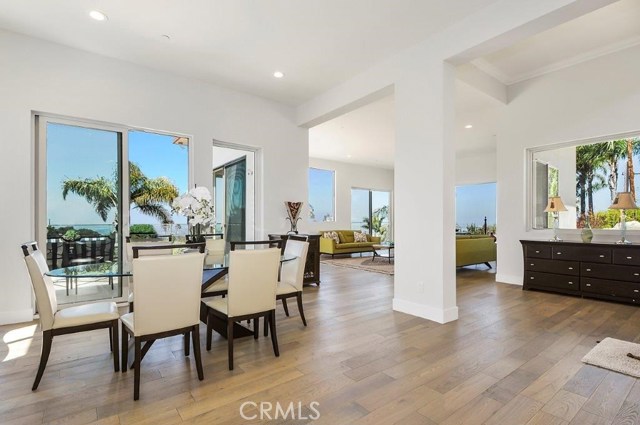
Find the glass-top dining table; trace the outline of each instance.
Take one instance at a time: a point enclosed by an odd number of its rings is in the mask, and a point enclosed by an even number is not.
[[[78,265],[59,268],[51,270],[45,274],[50,277],[79,279],[86,278],[103,278],[132,277],[133,273],[131,268],[131,264],[126,264],[120,261],[107,262]],[[203,268],[202,287],[201,292],[205,293],[208,288],[218,280],[228,274],[229,254],[208,254],[205,258]],[[290,254],[282,254],[280,260],[281,263],[293,260],[298,257]]]

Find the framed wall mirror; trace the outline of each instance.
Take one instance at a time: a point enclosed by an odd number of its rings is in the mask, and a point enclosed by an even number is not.
[[[562,229],[579,229],[588,225],[595,229],[619,229],[620,211],[610,208],[617,193],[629,191],[636,200],[636,193],[640,191],[640,178],[635,179],[640,172],[640,131],[530,149],[527,150],[528,187],[527,192],[527,222],[530,229],[549,229],[553,227],[553,218],[550,213],[544,211],[550,197],[560,196],[567,210],[560,213],[558,227]],[[640,209],[626,210],[627,228],[640,230]]]

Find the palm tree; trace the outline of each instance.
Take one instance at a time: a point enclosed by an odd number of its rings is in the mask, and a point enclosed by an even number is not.
[[[137,164],[129,162],[130,198],[130,203],[145,214],[157,218],[163,223],[173,223],[170,212],[165,205],[169,203],[179,194],[178,189],[167,177],[161,177],[150,179],[144,175]],[[94,179],[65,179],[62,184],[62,195],[64,200],[70,192],[83,197],[94,207],[97,214],[106,222],[109,211],[118,206],[118,177],[116,171],[112,180],[102,177],[98,177]]]
[[[599,143],[598,144],[584,145],[576,147],[576,195],[579,200],[579,211],[580,215],[593,214],[593,192],[606,187],[604,176],[597,172],[602,166],[605,160],[602,154],[602,147]]]
[[[378,234],[384,239],[387,229],[383,222],[388,216],[388,206],[383,206],[373,211],[372,215],[372,219],[370,223],[369,217],[363,217],[363,223],[361,227],[366,230],[370,231],[374,234]]]
[[[617,140],[594,144],[601,149],[599,159],[607,165],[609,173],[607,182],[610,192],[611,203],[613,203],[617,192],[618,184],[618,161],[627,155],[627,144],[625,140]]]

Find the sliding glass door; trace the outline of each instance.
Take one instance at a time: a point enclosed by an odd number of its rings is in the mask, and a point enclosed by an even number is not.
[[[351,228],[354,230],[359,230],[374,236],[380,236],[384,241],[392,241],[391,206],[391,192],[365,189],[352,188],[351,197]]]
[[[45,253],[45,246],[49,269],[71,266],[122,261],[124,235],[139,233],[153,235],[168,233],[177,234],[185,223],[171,213],[170,203],[178,194],[187,191],[189,177],[188,138],[147,132],[121,126],[44,116],[36,116],[37,147],[37,203],[36,228],[37,240]],[[55,283],[58,300],[60,304],[122,298],[127,294],[126,279],[86,279],[67,279]]]

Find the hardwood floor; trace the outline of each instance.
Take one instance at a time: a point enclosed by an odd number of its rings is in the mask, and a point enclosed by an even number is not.
[[[193,359],[184,357],[181,336],[157,342],[142,362],[141,401],[133,402],[133,372],[114,374],[106,331],[55,337],[48,365],[38,391],[30,390],[37,369],[42,339],[34,324],[0,326],[0,424],[175,424],[236,424],[261,422],[243,420],[239,412],[243,402],[245,416],[258,415],[260,402],[273,402],[272,418],[278,401],[285,410],[293,403],[295,414],[313,418],[315,408],[321,413],[318,420],[275,420],[268,423],[369,424],[625,424],[640,423],[640,380],[580,363],[580,359],[601,339],[607,336],[634,341],[640,340],[640,308],[537,292],[523,292],[520,287],[493,283],[494,275],[482,266],[458,270],[459,321],[442,325],[391,311],[393,276],[322,265],[322,286],[304,288],[305,313],[310,326],[304,328],[294,307],[288,319],[279,306],[277,322],[281,356],[275,359],[269,338],[246,338],[235,342],[235,371],[227,370],[226,340],[214,335],[212,352],[203,351],[205,381],[198,381]]]

